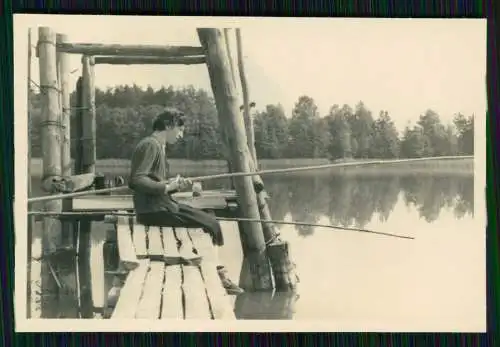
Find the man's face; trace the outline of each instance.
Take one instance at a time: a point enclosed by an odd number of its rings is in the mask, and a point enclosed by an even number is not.
[[[177,126],[167,130],[167,134],[166,139],[167,143],[171,144],[175,144],[178,140],[182,138],[184,134],[184,126]]]

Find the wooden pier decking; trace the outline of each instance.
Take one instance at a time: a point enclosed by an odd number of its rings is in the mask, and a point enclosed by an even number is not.
[[[110,319],[213,319],[234,320],[235,316],[230,298],[223,287],[217,271],[217,261],[210,235],[199,229],[147,227],[136,223],[133,218],[119,217],[115,225],[119,256],[122,267],[129,270]],[[195,254],[201,257],[201,261],[193,264],[181,263],[182,257],[193,257],[193,249]]]

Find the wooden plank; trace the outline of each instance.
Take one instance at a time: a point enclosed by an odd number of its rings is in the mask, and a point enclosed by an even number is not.
[[[201,272],[197,266],[183,266],[183,282],[182,286],[185,299],[185,319],[211,319],[210,307],[205,288],[205,285],[201,276]]]
[[[151,260],[164,260],[164,254],[161,228],[156,226],[148,226],[148,255]]]
[[[148,257],[148,250],[146,242],[146,229],[144,225],[138,224],[137,224],[135,220],[134,220],[132,237],[135,250],[136,257],[139,259],[143,259]]]
[[[118,250],[121,264],[128,270],[133,270],[139,266],[139,262],[136,256],[128,219],[128,218],[123,216],[119,216],[117,226],[117,236]],[[123,211],[119,211],[119,213],[124,213]]]
[[[132,195],[116,195],[100,196],[90,195],[86,196],[75,197],[73,200],[73,210],[78,211],[93,211],[126,210],[134,210]],[[185,192],[177,193],[173,195],[174,200],[196,208],[205,209],[213,209],[218,210],[227,208],[227,201],[236,201],[237,196],[235,191],[203,191],[202,195],[197,197],[193,197],[191,192]]]
[[[103,313],[107,295],[105,286],[104,251],[104,244],[106,240],[106,236],[107,230],[100,228],[92,228],[90,235],[90,267],[91,287],[92,299],[94,308]],[[98,312],[96,316],[101,316]]]
[[[201,254],[197,254],[194,246],[188,234],[188,228],[175,228],[175,233],[180,243],[179,248],[179,253],[182,259],[183,264],[192,265],[199,265],[202,260]]]
[[[232,320],[236,319],[230,298],[222,284],[216,268],[218,264],[218,262],[210,236],[202,231],[190,229],[188,234],[199,253],[203,256],[203,260],[200,266],[201,271],[203,275],[205,286],[210,304],[213,319],[228,320]]]
[[[129,273],[124,285],[120,292],[120,296],[119,297],[111,318],[116,319],[131,319],[135,318],[139,302],[143,292],[144,285],[149,268],[149,259],[144,259],[139,261],[139,266],[134,270]]]
[[[95,59],[95,64],[127,65],[141,64],[142,65],[186,65],[203,64],[207,62],[204,56],[175,57],[144,57],[136,56],[138,57],[128,56],[96,56]]]
[[[175,232],[173,228],[169,228],[163,227],[162,230],[163,245],[164,249],[163,258],[167,265],[177,265],[181,264],[181,258],[180,254],[178,250],[178,241],[175,235]]]
[[[184,319],[184,312],[182,300],[183,295],[182,292],[182,266],[180,265],[165,266],[165,281],[163,289],[161,315],[161,319]]]
[[[162,262],[151,262],[149,271],[147,275],[142,297],[139,302],[136,318],[153,319],[159,319],[161,315],[161,309],[163,286],[165,271],[165,264]]]

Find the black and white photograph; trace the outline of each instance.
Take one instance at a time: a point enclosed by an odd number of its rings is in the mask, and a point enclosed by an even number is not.
[[[486,332],[486,275],[485,130],[487,106],[486,87],[486,19],[282,18],[55,15],[14,15],[15,119],[15,314],[17,331],[133,331],[142,332],[191,331]]]

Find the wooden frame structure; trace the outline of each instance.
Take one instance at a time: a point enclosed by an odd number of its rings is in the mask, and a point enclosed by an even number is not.
[[[241,117],[234,74],[227,46],[221,30],[212,28],[196,29],[202,46],[170,46],[70,43],[65,34],[56,34],[50,27],[40,27],[37,53],[40,69],[40,87],[43,98],[42,122],[43,166],[43,188],[50,194],[59,193],[57,187],[66,181],[76,182],[79,189],[91,186],[95,177],[96,151],[96,117],[94,71],[94,64],[124,65],[137,64],[180,64],[184,65],[207,64],[223,134],[229,151],[228,156],[231,171],[246,172],[256,171],[257,165],[253,143],[253,126]],[[30,262],[42,262],[38,273],[30,272],[31,292],[31,318],[45,317],[44,310],[39,304],[33,306],[49,293],[48,307],[56,302],[57,280],[51,273],[45,260],[64,249],[72,247],[65,240],[75,247],[72,237],[75,232],[78,236],[76,253],[80,276],[81,300],[92,301],[88,283],[83,282],[90,280],[88,257],[103,257],[103,233],[91,228],[91,221],[86,218],[74,223],[62,222],[56,217],[44,217],[42,238],[43,252],[39,259],[29,259]],[[239,222],[244,253],[251,265],[247,289],[264,290],[276,287],[294,288],[294,280],[282,276],[283,265],[289,263],[287,254],[279,251],[287,243],[280,242],[268,223]],[[264,187],[260,176],[238,177],[232,179],[236,190],[240,217],[271,220],[263,192]],[[74,172],[70,168],[70,103],[68,54],[82,54],[82,74],[77,84],[78,104],[75,109],[78,138]],[[47,201],[44,209],[56,213],[72,209],[72,199]],[[243,63],[240,57],[240,77],[244,79]],[[248,104],[248,94],[245,80],[244,101]],[[249,106],[245,104],[243,110],[247,119]],[[103,304],[94,300],[93,307]],[[241,41],[237,51],[241,54]],[[274,257],[272,251],[268,252],[274,244]]]

